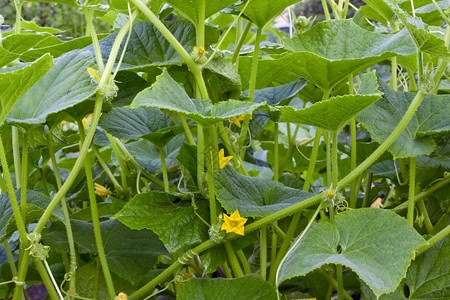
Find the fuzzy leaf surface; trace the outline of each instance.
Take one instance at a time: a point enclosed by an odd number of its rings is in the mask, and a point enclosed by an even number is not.
[[[118,220],[130,228],[139,230],[145,228],[149,229],[156,233],[159,237],[170,250],[172,252],[183,252],[188,250],[193,246],[202,242],[208,239],[208,227],[195,215],[193,206],[188,202],[172,203],[178,197],[162,192],[153,191],[143,194],[137,195],[129,202],[115,216]],[[200,207],[201,215],[205,215],[206,206],[202,204]]]
[[[243,13],[248,16],[252,21],[255,25],[262,29],[265,25],[267,23],[274,17],[282,13],[283,10],[287,7],[298,2],[299,1],[293,0],[279,0],[275,1],[267,0],[253,0],[247,7]],[[237,7],[240,9],[243,9],[245,3]]]
[[[410,225],[407,221],[394,213],[386,210],[370,208],[363,208],[357,210],[347,211],[336,215],[335,224],[327,223],[314,223],[300,242],[294,246],[281,267],[278,284],[289,278],[305,275],[325,264],[331,263],[344,265],[355,271],[364,282],[368,284],[377,296],[387,293],[393,292],[404,277],[414,255],[414,250],[425,241]]]

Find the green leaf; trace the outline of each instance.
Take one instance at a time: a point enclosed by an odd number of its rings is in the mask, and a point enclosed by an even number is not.
[[[172,252],[183,252],[188,250],[193,246],[202,242],[208,239],[208,228],[194,212],[194,209],[191,203],[185,202],[173,203],[178,197],[161,192],[153,191],[147,193],[134,196],[132,200],[126,204],[122,210],[117,213],[114,217],[127,226],[133,229],[139,229],[146,228],[155,232],[168,248]],[[203,203],[197,203],[199,206],[199,213],[204,216],[207,215],[207,206]]]
[[[15,231],[17,227],[9,195],[6,193],[0,194],[0,242],[4,240],[8,236]],[[26,222],[30,223],[39,219],[47,207],[51,200],[49,197],[39,192],[27,190],[26,201]],[[52,218],[53,222],[56,218],[63,222],[64,221],[64,217],[60,207],[58,207],[54,210]],[[20,206],[21,191],[17,189],[15,193],[19,206]]]
[[[0,73],[0,126],[9,112],[16,102],[18,100],[24,95],[26,91],[30,88],[53,67],[53,61],[51,55],[45,55],[34,63],[12,72],[4,73]]]
[[[135,22],[133,26],[129,42],[120,69],[125,70],[144,71],[151,67],[157,67],[175,65],[180,65],[184,62],[182,59],[170,44],[151,22]],[[186,21],[175,21],[164,23],[174,36],[186,50],[190,54],[196,44],[195,29],[194,25]],[[117,31],[100,41],[100,45],[103,59],[106,65],[106,63],[117,35]],[[206,26],[205,31],[205,46],[208,46],[216,41],[218,37],[218,30],[210,26]],[[124,40],[118,52],[122,53],[125,42]],[[94,52],[92,46],[90,51]],[[118,56],[116,62],[119,60],[120,56]]]
[[[415,259],[410,266],[405,282],[409,289],[410,293],[409,299],[450,299],[450,262],[448,258],[450,257],[450,237],[447,236],[445,239],[441,240]]]
[[[245,15],[257,26],[262,29],[265,25],[275,17],[282,13],[285,8],[289,6],[298,2],[299,1],[293,0],[279,0],[275,1],[267,0],[252,0],[248,5],[244,12]],[[245,3],[237,7],[242,10],[245,5]]]
[[[439,11],[434,3],[432,3],[416,8],[415,12],[416,16],[421,18],[423,21],[429,25],[441,26],[443,25],[442,18],[442,17]],[[444,11],[450,7],[450,3],[448,0],[444,0],[442,1],[436,1],[439,7]]]
[[[254,93],[254,102],[259,103],[266,102],[270,105],[278,105],[282,101],[293,97],[302,89],[307,86],[307,81],[300,77],[299,79],[290,83],[281,86],[264,88],[265,89],[256,90]],[[250,91],[245,90],[242,95],[244,97],[248,97]]]
[[[273,286],[269,283],[263,280],[259,275],[253,274],[231,279],[219,278],[212,279],[206,278],[198,278],[190,280],[186,283],[177,295],[177,299],[182,300],[186,300],[193,299],[194,294],[196,300],[208,300],[212,299],[219,300],[227,300],[231,299],[240,300],[264,300],[276,300],[277,298],[276,292]]]
[[[118,107],[107,113],[103,114],[99,122],[99,126],[112,135],[120,139],[137,139],[149,133],[158,131],[159,130],[173,125],[173,121],[158,109],[151,107],[141,107],[133,109],[130,108]]]
[[[312,194],[292,188],[286,187],[281,184],[274,181],[258,178],[245,176],[238,174],[232,167],[227,167],[222,170],[217,170],[214,174],[214,186],[218,200],[230,215],[236,210],[239,210],[240,215],[245,217],[254,216],[262,217],[266,216],[304,200],[310,198]]]
[[[277,108],[281,111],[281,117],[280,122],[290,122],[315,126],[332,131],[338,131],[351,119],[364,109],[369,106],[380,98],[381,94],[376,94],[372,95],[347,95],[330,98],[329,100],[318,102],[306,108],[298,110],[289,106],[282,106]]]
[[[66,4],[74,6],[79,6],[79,4],[77,0],[31,0],[27,2],[40,2],[53,3],[57,3]]]
[[[111,103],[113,107],[129,105],[137,94],[145,88],[148,87],[147,81],[140,76],[134,72],[130,71],[120,71],[115,78],[119,90],[116,97],[112,99]]]
[[[7,120],[11,122],[30,124],[44,123],[49,115],[53,114],[73,106],[93,96],[97,90],[97,85],[92,83],[89,73],[87,71],[87,67],[95,68],[95,64],[92,55],[85,51],[77,50],[67,54],[60,58],[55,66],[18,100],[7,116]]]
[[[199,16],[200,4],[202,1],[198,0],[168,0],[166,2],[176,9],[182,16],[190,20],[192,23],[197,24],[199,23]],[[236,2],[236,0],[211,0],[207,1],[203,1],[205,4],[204,12],[205,14],[205,19],[212,15],[229,6]],[[203,22],[202,24],[198,24],[203,27]]]
[[[330,20],[332,21],[321,22],[308,31],[289,40],[285,40],[285,48],[295,53],[283,54],[279,56],[273,55],[271,62],[275,70],[283,69],[294,73],[312,82],[323,90],[328,90],[344,79],[351,73],[356,73],[382,60],[396,55],[405,56],[415,53],[416,49],[406,29],[394,34],[385,34],[370,32],[363,29],[350,20]]]
[[[4,38],[2,42],[2,47],[0,47],[0,68],[18,58],[25,52],[31,48],[36,46],[43,41],[49,38],[49,36],[54,37],[51,35],[45,34],[41,35],[35,34],[13,34],[15,35],[10,35]]]
[[[112,219],[100,222],[101,235],[107,261],[111,271],[123,278],[132,282],[137,282],[142,278],[157,261],[157,257],[162,254],[167,254],[167,250],[155,234],[149,230],[133,230],[124,225],[117,220]],[[77,220],[71,220],[72,229],[75,242],[78,247],[80,252],[87,253],[97,254],[97,249],[94,234],[93,226],[91,223]],[[63,227],[45,236],[45,240],[51,245],[54,243],[60,243],[67,240],[65,229]]]
[[[185,91],[169,74],[165,69],[162,74],[158,76],[156,81],[151,87],[144,90],[138,94],[131,105],[131,107],[148,106],[154,107],[184,114],[194,121],[205,126],[233,117],[250,113],[264,104],[250,103],[246,101],[230,100],[218,103],[213,105],[209,99],[192,99],[187,95]]]
[[[432,55],[440,58],[445,57],[449,57],[450,54],[445,44],[444,40],[439,38],[431,33],[427,29],[427,25],[418,17],[413,17],[409,15],[403,10],[395,3],[390,0],[383,0],[395,13],[403,23],[408,30],[411,36],[419,51],[425,52]]]
[[[347,211],[336,215],[335,224],[327,223],[313,223],[303,239],[290,250],[279,272],[278,284],[289,278],[305,275],[325,264],[333,263],[342,264],[350,268],[358,274],[362,280],[367,283],[377,296],[394,291],[400,282],[406,275],[406,271],[414,255],[414,250],[425,241],[410,225],[407,221],[391,211],[371,208],[363,208],[357,210]]]
[[[449,96],[445,95],[427,95],[421,104],[407,127],[390,147],[389,150],[395,158],[400,158],[431,154],[435,147],[435,141],[429,135],[435,133],[450,131],[450,121],[448,117],[450,111]],[[384,97],[360,113],[357,117],[358,121],[369,131],[373,139],[380,143],[386,139],[398,124],[398,120],[402,118],[415,95],[414,93],[395,92],[383,82],[379,81],[381,89],[384,93]]]

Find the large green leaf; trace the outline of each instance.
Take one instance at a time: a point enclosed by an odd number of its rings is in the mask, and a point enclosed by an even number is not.
[[[117,220],[112,219],[100,222],[101,235],[107,261],[111,270],[121,277],[132,282],[136,282],[146,275],[156,262],[159,255],[163,254],[167,254],[167,250],[158,238],[152,231],[144,229],[140,230],[133,230],[124,225]],[[97,249],[94,234],[93,226],[91,223],[77,220],[71,220],[72,229],[75,242],[78,247],[80,252],[87,253],[97,254]],[[64,226],[59,228],[46,235],[44,238],[49,245],[56,244],[64,245],[67,249],[67,238]]]
[[[191,203],[187,202],[173,203],[178,197],[162,192],[153,191],[151,192],[137,195],[129,202],[114,217],[127,226],[133,229],[139,229],[146,228],[155,232],[168,248],[172,252],[183,252],[188,250],[193,246],[202,242],[208,239],[208,228],[194,212],[194,208]],[[202,203],[198,203],[200,212],[203,216],[207,215],[207,207]]]
[[[376,94],[372,95],[349,95],[334,97],[326,101],[318,102],[306,108],[298,110],[290,106],[282,106],[277,108],[281,111],[281,117],[280,122],[290,122],[315,126],[332,131],[338,131],[351,119],[364,109],[369,106],[380,98],[381,94]]]
[[[405,282],[409,289],[410,293],[409,299],[450,299],[450,237],[446,237],[446,238],[438,242],[425,252],[416,258],[412,263],[407,275]]]
[[[437,57],[449,57],[450,54],[447,48],[443,39],[439,38],[431,33],[427,29],[427,25],[423,22],[421,18],[417,17],[413,17],[409,15],[403,10],[398,6],[398,4],[390,0],[383,0],[396,14],[403,23],[408,30],[411,36],[419,51],[422,51]]]
[[[177,299],[182,300],[188,300],[192,299],[201,300],[208,300],[212,299],[219,300],[227,300],[231,299],[238,300],[276,300],[277,298],[276,292],[273,286],[269,283],[262,279],[259,275],[252,274],[232,279],[218,278],[213,279],[205,278],[198,278],[190,280],[186,283],[177,295]]]
[[[158,109],[151,107],[140,107],[135,109],[120,107],[118,107],[107,113],[104,113],[100,119],[99,126],[114,136],[121,139],[137,139],[149,133],[158,131],[159,130],[173,125],[173,121]]]
[[[55,66],[18,100],[9,113],[7,117],[8,121],[13,122],[31,124],[44,123],[48,115],[53,114],[73,106],[89,98],[94,95],[97,89],[97,85],[92,83],[90,76],[87,70],[88,67],[95,68],[93,57],[89,52],[81,50],[77,50],[67,54],[60,58]]]
[[[306,32],[291,39],[285,41],[285,48],[294,52],[272,57],[272,65],[275,70],[284,69],[294,73],[312,82],[324,90],[330,89],[341,80],[346,80],[350,73],[356,73],[382,60],[396,55],[405,56],[415,53],[416,48],[406,29],[394,34],[385,34],[370,32],[363,29],[350,20],[330,20],[332,21],[321,22]]]
[[[427,95],[421,104],[407,127],[388,150],[393,154],[394,158],[409,157],[431,154],[435,147],[435,141],[429,135],[435,133],[450,131],[450,121],[448,117],[450,110],[449,96],[445,95]],[[380,80],[380,86],[384,94],[383,98],[367,108],[357,116],[358,121],[369,131],[373,139],[380,143],[386,139],[394,129],[405,113],[415,95],[414,93],[395,92],[388,86]]]
[[[229,6],[236,2],[236,0],[211,0],[207,1],[193,0],[168,0],[166,2],[176,9],[182,16],[188,19],[195,24],[199,26],[203,26],[203,23],[199,25],[199,17],[200,3],[203,2],[205,3],[204,14],[206,15],[203,17],[207,18],[212,15]]]
[[[5,118],[18,99],[20,99],[28,89],[32,87],[39,79],[51,69],[53,65],[53,61],[51,55],[46,55],[35,62],[15,71],[0,74],[0,125],[2,124]]]
[[[156,67],[174,65],[180,65],[184,62],[182,59],[166,39],[151,22],[136,22],[133,26],[129,42],[121,66],[121,70],[145,70],[151,67]],[[169,30],[185,49],[190,53],[196,44],[195,29],[194,25],[186,21],[165,22],[165,24]],[[100,41],[100,45],[103,59],[106,63],[117,35],[117,31]],[[218,37],[218,31],[210,26],[206,26],[205,37],[206,35],[206,47],[216,41]],[[124,40],[118,52],[122,53],[125,42]],[[117,61],[119,60],[120,56],[118,56]]]
[[[294,97],[302,89],[307,86],[307,81],[300,77],[299,79],[287,84],[275,87],[270,87],[262,89],[256,90],[254,93],[254,102],[261,103],[266,102],[271,105],[278,105],[282,101]],[[245,90],[242,95],[244,97],[248,97],[249,93],[249,90]]]
[[[269,0],[251,0],[244,12],[252,21],[256,25],[261,29],[270,21],[275,17],[283,12],[284,9],[289,6],[298,2],[297,0],[279,0],[275,1]],[[240,9],[243,9],[245,3],[237,7]]]
[[[38,220],[41,216],[47,207],[51,200],[49,197],[41,193],[34,191],[27,190],[26,201],[26,222],[29,223]],[[16,230],[16,223],[10,199],[8,193],[0,194],[0,243],[3,239]],[[64,221],[64,217],[61,209],[58,207],[54,210],[52,220],[56,220],[57,217],[60,221]],[[20,206],[21,191],[17,190],[15,194],[18,202]]]
[[[233,213],[235,210],[239,210],[240,215],[245,217],[252,216],[257,216],[259,217],[266,216],[304,200],[310,198],[313,194],[296,189],[286,187],[279,183],[267,179],[244,176],[239,174],[230,166],[225,168],[214,173],[214,186],[218,200],[229,214]]]
[[[156,81],[151,87],[144,90],[138,94],[131,105],[131,107],[148,106],[154,107],[184,114],[194,121],[202,125],[208,125],[214,123],[233,117],[250,113],[265,104],[251,103],[247,101],[230,100],[217,103],[213,105],[210,100],[206,99],[201,100],[197,99],[192,99],[187,95],[185,91],[169,74],[166,69],[162,74],[158,76]]]
[[[286,279],[298,276],[302,276],[326,264],[332,263],[345,265],[355,271],[365,283],[367,283],[377,296],[394,291],[400,282],[406,275],[406,271],[414,255],[414,250],[425,241],[403,218],[390,211],[371,208],[364,208],[344,212],[337,215],[334,224],[328,223],[314,223],[300,242],[291,249],[280,269],[278,285]]]

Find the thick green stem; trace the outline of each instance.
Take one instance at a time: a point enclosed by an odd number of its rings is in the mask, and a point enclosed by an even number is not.
[[[92,21],[94,10],[93,8],[89,10],[87,6],[83,6],[82,9],[85,16],[85,18],[87,25],[87,33],[91,36],[93,43],[94,50],[96,59],[97,59],[97,64],[99,68],[100,74],[105,70],[104,66],[100,47],[96,31],[95,30],[94,25]]]
[[[86,158],[85,162],[85,167],[86,179],[88,188],[91,211],[93,227],[98,256],[100,260],[103,271],[108,292],[110,299],[114,299],[116,295],[111,275],[106,258],[103,245],[100,227],[98,210],[97,205],[95,192],[94,185],[94,180],[92,174],[92,168],[90,160]],[[80,142],[83,146],[85,141],[85,135],[83,126],[79,126]]]
[[[337,264],[336,267],[336,273],[338,289],[338,300],[344,300],[344,294],[343,281],[342,266],[341,264]]]
[[[252,62],[252,67],[250,76],[249,89],[249,101],[253,102],[254,98],[254,94],[256,87],[257,74],[258,66],[258,61],[260,49],[260,44],[262,32],[262,28],[258,28],[256,35],[253,57]],[[242,124],[241,132],[237,144],[240,150],[244,144],[249,124],[250,119],[250,115],[247,114]],[[245,150],[241,152],[241,158],[242,160],[245,154]]]
[[[71,279],[69,285],[69,290],[75,293],[76,285],[76,279],[77,257],[77,253],[75,248],[73,234],[70,221],[70,216],[67,204],[64,195],[61,199],[61,208],[62,208],[65,220],[64,225],[65,225],[68,241],[70,260],[70,267],[69,271],[71,274]],[[47,137],[47,145],[50,156],[53,166],[54,173],[57,185],[58,192],[62,188],[62,183],[57,162],[50,133]]]
[[[244,270],[244,272],[246,275],[251,273],[251,270],[249,264],[245,255],[242,250],[242,249],[236,251],[236,254],[240,261]]]
[[[209,141],[208,147],[206,147],[206,151],[205,152],[207,153],[205,158],[206,160],[207,174],[208,192],[210,211],[211,225],[214,226],[217,224],[217,214],[218,216],[216,204],[215,193],[213,178],[213,165],[212,160],[213,158],[210,150],[213,143],[214,143],[209,136],[208,132],[206,127],[204,133],[205,137],[208,137],[207,141]]]
[[[14,261],[13,255],[11,251],[10,244],[9,246],[8,240],[6,240],[3,242],[6,254],[6,256],[7,256],[11,271],[13,277],[16,277],[17,275],[17,268]]]
[[[337,132],[332,133],[333,137],[332,138],[332,171],[333,183],[333,187],[336,186],[337,186],[338,178],[338,162],[337,143]]]
[[[159,19],[147,6],[143,1],[139,0],[131,0],[136,6],[150,21],[161,33],[172,46],[175,50],[182,58],[188,66],[190,70],[193,74],[201,93],[202,99],[207,99],[208,95],[205,83],[204,82],[203,77],[200,66],[196,64],[191,56],[183,47],[179,42],[168,29]]]
[[[204,156],[204,133],[202,125],[198,125],[197,128],[197,180],[198,186],[200,193],[204,193],[204,166],[205,161]]]
[[[26,219],[26,200],[27,190],[28,168],[28,134],[27,132],[23,135],[22,148],[22,157],[21,164],[22,162],[21,171],[21,178],[20,182],[21,192],[21,200],[20,204],[22,217],[25,221]]]
[[[277,182],[278,182],[279,176],[279,172],[278,174],[279,168],[279,140],[278,138],[279,130],[278,122],[275,122],[274,127],[274,164],[273,168],[274,176],[274,181]]]
[[[229,269],[228,265],[226,261],[225,263],[221,265],[221,268],[224,273],[226,278],[232,278],[232,276],[230,268]]]
[[[33,259],[34,263],[39,274],[44,284],[51,300],[60,300],[64,298],[58,296],[58,294],[55,289],[58,286],[54,286],[44,265],[42,261],[38,259]]]
[[[411,157],[410,160],[410,166],[409,175],[410,173],[409,181],[409,185],[408,206],[408,210],[407,219],[410,225],[413,226],[414,224],[414,212],[415,204],[414,200],[415,196],[415,173],[416,169],[415,164],[415,157]]]
[[[429,216],[425,205],[423,199],[421,199],[417,201],[417,205],[421,214],[423,215],[425,227],[428,233],[429,233],[430,235],[433,230],[433,226]]]
[[[357,166],[357,153],[356,132],[356,121],[357,120],[353,119],[350,121],[351,143],[351,170],[354,170]],[[356,188],[357,183],[354,180],[350,185],[350,208],[356,208],[356,206],[358,191]]]
[[[369,199],[370,195],[372,182],[373,174],[374,173],[368,173],[366,179],[366,187],[363,202],[361,207],[363,208],[368,206]]]
[[[112,134],[106,133],[107,137],[110,143],[112,149],[118,161],[121,168],[121,177],[122,189],[127,196],[128,192],[128,185],[127,180],[129,177],[129,171],[127,166],[122,156],[122,154],[117,143],[117,142],[116,138],[111,135]]]
[[[232,269],[234,274],[234,277],[239,277],[244,276],[244,274],[239,263],[231,243],[230,241],[226,241],[224,244],[228,257]]]
[[[322,5],[326,19],[326,20],[330,20],[331,19],[330,16],[328,9],[328,7],[326,1],[327,0],[321,0],[322,4]]]
[[[423,199],[437,190],[445,186],[450,183],[450,177],[448,177],[444,179],[435,184],[426,190],[416,195],[414,199],[415,202],[420,201],[418,200]],[[401,212],[403,210],[408,208],[408,202],[404,202],[391,210],[397,213]]]
[[[438,242],[443,239],[448,235],[450,234],[450,225],[449,225],[446,227],[431,238],[424,244],[418,248],[416,252],[421,253],[422,253],[431,247]]]
[[[195,142],[192,133],[186,120],[186,116],[184,114],[180,113],[178,115],[180,119],[182,125],[185,132],[186,139],[189,145],[195,145]]]
[[[21,180],[22,178],[21,173],[21,169],[20,148],[19,131],[18,127],[14,126],[12,128],[12,145],[14,164],[15,173],[16,187],[17,189],[21,188]]]
[[[408,91],[410,92],[417,91],[417,87],[415,77],[414,71],[409,68],[407,68],[408,78],[409,76],[409,82],[410,82]]]
[[[169,193],[169,182],[167,169],[165,159],[164,148],[162,147],[158,147],[158,149],[160,157],[162,169],[163,179],[164,187],[164,191],[167,193]]]
[[[264,281],[265,279],[266,281],[267,265],[267,227],[262,227],[260,230],[260,274]]]
[[[247,22],[247,23],[241,36],[239,40],[233,53],[233,55],[231,59],[231,63],[234,64],[237,62],[240,52],[240,50],[251,28],[252,24],[251,22]]]
[[[116,190],[122,191],[123,189],[122,187],[113,174],[110,169],[101,155],[101,154],[95,145],[92,145],[92,149],[98,161],[110,179],[113,183]]]
[[[205,0],[199,0],[198,5],[196,11],[198,12],[197,19],[197,23],[195,24],[196,28],[197,47],[204,46],[205,42],[205,13],[206,5]]]
[[[215,170],[220,167],[219,166],[219,153],[217,132],[216,125],[212,124],[208,126],[209,132],[209,136],[211,149],[212,157],[212,169]]]
[[[319,145],[320,147],[320,142],[321,134],[322,132],[320,128],[317,128],[316,130],[313,147],[310,159],[306,176],[303,190],[305,191],[309,191],[313,178],[315,165],[318,153]]]
[[[272,229],[271,249],[270,264],[270,271],[271,273],[275,265],[277,252],[277,247],[278,237],[276,231],[275,226],[273,226]]]

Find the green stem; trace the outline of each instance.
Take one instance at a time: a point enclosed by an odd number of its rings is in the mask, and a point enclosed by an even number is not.
[[[330,16],[328,9],[328,7],[326,1],[327,0],[321,0],[322,4],[322,5],[326,19],[326,20],[330,20],[331,19]]]
[[[277,249],[278,237],[276,231],[275,226],[273,226],[272,229],[271,249],[270,264],[270,271],[271,273],[273,268],[274,268],[276,261]]]
[[[431,238],[424,244],[418,248],[416,252],[421,253],[422,253],[431,247],[438,242],[443,239],[448,235],[450,234],[450,225],[449,225],[446,227]]]
[[[189,145],[195,145],[195,142],[192,133],[186,120],[186,116],[184,114],[180,113],[178,113],[178,115],[179,117],[185,133],[186,139]]]
[[[68,241],[70,260],[70,267],[69,271],[71,274],[71,279],[69,285],[69,289],[75,293],[76,285],[76,280],[77,258],[77,253],[75,248],[73,234],[70,221],[70,216],[67,204],[64,195],[61,199],[61,207],[63,211],[65,221],[64,223],[66,230]],[[62,183],[56,158],[50,133],[47,136],[47,145],[51,161],[53,165],[54,173],[57,185],[58,192],[62,187]]]
[[[282,239],[280,240],[284,240],[286,239],[286,235],[282,229],[278,226],[276,222],[275,221],[272,225],[275,233],[278,234],[276,235]]]
[[[41,180],[42,182],[45,195],[48,195],[46,196],[50,197],[50,191],[49,191],[47,182],[44,172],[43,168],[41,168],[43,167],[39,168],[39,172],[41,177]]]
[[[21,183],[20,181],[22,177],[21,174],[21,169],[20,148],[19,131],[18,127],[14,126],[12,128],[12,145],[14,164],[15,173],[16,187],[17,189],[21,188]]]
[[[210,143],[212,155],[212,169],[215,170],[220,167],[219,166],[219,153],[217,132],[216,125],[212,124],[208,126]]]
[[[326,147],[326,157],[327,181],[327,185],[330,186],[332,185],[332,153],[331,144],[332,136],[331,138],[332,133],[329,131],[324,131],[323,135],[325,139]]]
[[[91,145],[93,146],[91,147],[98,161],[110,179],[113,183],[116,190],[122,191],[123,189],[122,187],[115,177],[110,169],[101,155],[101,154],[95,145]]]
[[[221,265],[221,268],[224,273],[226,278],[232,278],[232,276],[230,268],[229,268],[227,263],[226,262]]]
[[[234,64],[237,62],[240,52],[240,50],[251,28],[252,24],[251,22],[247,22],[247,23],[241,36],[239,40],[233,53],[233,55],[231,59],[231,63]]]
[[[94,186],[94,180],[92,174],[92,168],[91,163],[89,159],[84,159],[85,167],[86,179],[88,188],[91,211],[93,227],[98,256],[100,260],[103,271],[108,292],[110,299],[114,299],[116,295],[112,278],[108,265],[105,254],[102,239],[99,220],[99,216],[98,211]],[[85,142],[85,135],[83,126],[79,126],[80,142],[83,146]]]
[[[236,251],[236,254],[240,261],[243,267],[245,275],[250,274],[251,272],[251,270],[249,264],[245,255],[242,250],[242,249]]]
[[[433,226],[428,214],[426,207],[424,203],[423,199],[421,199],[417,201],[417,205],[421,214],[423,215],[424,219],[425,228],[430,235],[433,230]]]
[[[267,227],[262,227],[260,230],[260,273],[263,280],[266,280],[267,264]]]
[[[9,246],[8,240],[6,240],[3,242],[6,254],[6,256],[7,256],[11,271],[13,277],[16,277],[17,275],[17,268],[14,261],[13,255],[11,251],[10,244]]]
[[[355,119],[352,119],[350,123],[351,141],[351,170],[354,170],[357,166],[357,153],[356,132],[356,123]],[[357,197],[358,193],[356,186],[357,185],[356,181],[353,181],[350,185],[350,208],[356,208]]]
[[[338,300],[344,300],[344,291],[343,282],[342,265],[340,264],[336,264],[336,273],[338,288]]]
[[[278,122],[275,122],[274,127],[274,164],[273,168],[274,176],[274,181],[277,182],[278,182],[279,178],[279,172],[278,174],[279,168],[279,138],[278,140],[279,129]]]
[[[414,200],[415,196],[415,187],[416,189],[415,182],[415,173],[416,169],[415,164],[415,157],[411,157],[410,160],[410,166],[409,175],[410,173],[409,181],[409,185],[408,206],[408,210],[407,219],[410,225],[414,227],[414,212],[415,204]]]
[[[338,178],[338,162],[337,143],[337,132],[332,133],[333,137],[332,138],[332,164],[333,186],[337,186]]]
[[[427,197],[427,196],[431,194],[435,191],[445,186],[450,183],[450,177],[448,177],[444,179],[435,184],[426,190],[420,193],[415,196],[414,201],[416,202]],[[403,210],[408,208],[408,202],[404,202],[391,210],[397,213],[401,212]]]
[[[316,130],[313,147],[310,159],[306,176],[303,190],[305,191],[309,191],[313,178],[315,165],[318,153],[319,145],[320,147],[321,130],[322,129],[318,128]]]
[[[18,1],[17,0],[13,0],[13,1],[15,5],[16,11],[16,15],[14,31],[15,34],[20,34],[21,15],[22,7],[22,0]]]
[[[226,241],[224,244],[229,260],[232,269],[234,274],[234,277],[239,277],[244,276],[244,274],[240,266],[237,258],[233,248],[230,241]]]
[[[28,168],[28,134],[27,132],[23,135],[22,148],[22,159],[21,164],[22,162],[21,171],[21,178],[20,182],[21,190],[21,202],[20,204],[22,217],[25,221],[26,219],[26,200],[27,190]]]
[[[262,32],[262,28],[258,27],[257,31],[252,62],[252,67],[250,76],[249,91],[249,101],[254,102],[254,94],[256,87],[257,74],[258,66],[258,61],[260,49],[260,44]],[[251,115],[247,114],[243,122],[241,132],[237,144],[240,150],[244,144],[250,120],[250,116]],[[245,150],[241,152],[241,158],[242,160],[245,154]]]
[[[417,87],[415,79],[415,75],[413,71],[409,68],[407,68],[408,75],[410,83],[409,88],[409,92],[417,91]]]
[[[93,285],[93,290],[92,295],[94,299],[97,299],[98,295],[98,291],[99,285],[100,275],[101,265],[98,259],[96,261],[96,267],[94,280]]]
[[[34,263],[39,274],[45,286],[47,291],[49,294],[50,299],[55,300],[60,300],[64,298],[60,298],[57,293],[54,286],[44,265],[42,261],[38,259],[33,259]]]
[[[325,278],[329,283],[335,290],[338,290],[338,284],[336,280],[329,274],[324,270],[322,268],[318,268],[317,270],[321,275],[325,277]],[[353,299],[344,289],[343,293],[346,300],[353,300]]]
[[[203,76],[201,72],[201,68],[195,62],[188,52],[184,48],[168,29],[159,19],[147,6],[143,1],[139,0],[131,0],[136,6],[150,21],[161,33],[166,39],[173,47],[175,51],[179,54],[188,66],[190,70],[193,74],[199,88],[200,88],[202,99],[208,99],[208,95],[205,83],[204,84]]]
[[[103,62],[102,55],[98,39],[92,20],[94,11],[94,8],[90,9],[89,10],[87,6],[82,6],[82,8],[85,18],[87,25],[87,33],[91,36],[93,43],[94,50],[96,59],[97,59],[97,64],[99,68],[100,74],[102,74],[105,69],[104,66]]]
[[[167,193],[169,193],[169,182],[167,169],[165,159],[164,148],[162,147],[158,147],[158,149],[160,157],[162,169],[163,179],[164,187],[164,191]]]
[[[115,137],[108,133],[106,133],[108,139],[110,143],[112,149],[118,161],[121,168],[121,177],[122,189],[127,196],[128,193],[128,185],[127,180],[129,177],[129,171],[127,166],[123,158]]]
[[[214,226],[217,224],[217,214],[218,216],[216,204],[215,193],[213,178],[213,167],[211,151],[208,151],[214,143],[210,137],[206,140],[210,142],[209,143],[208,147],[206,147],[206,151],[205,152],[207,153],[205,158],[206,160],[207,174],[208,192],[210,211],[211,225]],[[209,136],[206,128],[204,128],[205,132],[204,133],[205,137]]]
[[[196,29],[197,47],[204,46],[205,42],[205,7],[206,5],[205,0],[199,0],[198,5],[196,10],[198,13],[197,18],[198,20],[196,24],[195,23]]]
[[[205,161],[204,156],[204,133],[202,125],[198,125],[197,128],[197,180],[198,186],[200,193],[204,193],[204,165]]]
[[[222,122],[218,123],[219,136],[222,142],[230,155],[234,157],[233,162],[234,166],[240,173],[245,175],[248,176],[248,173],[242,161],[239,156],[237,156],[234,150],[234,149],[229,141],[225,128]]]

